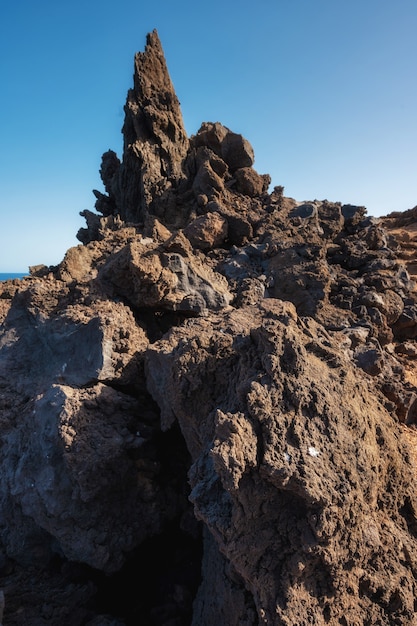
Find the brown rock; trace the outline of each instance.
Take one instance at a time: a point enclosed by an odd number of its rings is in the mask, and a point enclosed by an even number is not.
[[[201,164],[198,170],[193,183],[193,189],[196,196],[205,195],[212,197],[214,192],[222,192],[224,189],[224,180],[216,173],[209,160],[206,162]]]
[[[130,202],[126,209],[126,218],[130,220],[129,209],[132,213],[133,221],[137,221],[138,212],[145,214],[152,211],[152,205],[183,177],[181,167],[188,148],[188,140],[184,127],[179,103],[169,76],[161,44],[156,31],[147,36],[147,44],[144,53],[136,53],[135,60],[134,88],[129,91],[125,109],[126,116],[124,127],[124,161],[125,169],[120,176],[126,182],[129,174],[139,174],[138,187],[141,191],[140,201],[135,203],[134,193],[131,187],[134,181],[130,181],[131,196],[124,199]]]
[[[110,150],[103,154],[100,172],[100,175],[108,195],[103,194],[95,190],[93,192],[97,199],[95,209],[104,215],[116,214],[122,202],[122,191],[119,184],[120,161],[114,151]]]
[[[242,135],[229,131],[221,143],[221,153],[222,157],[227,164],[231,172],[234,173],[238,168],[252,167],[254,160],[254,153],[251,145]]]
[[[0,572],[6,592],[5,623],[111,624],[128,622],[207,625],[302,624],[414,624],[417,558],[417,437],[416,296],[410,276],[415,276],[415,209],[402,220],[365,218],[366,209],[322,200],[300,202],[284,197],[282,185],[267,196],[268,179],[252,170],[253,152],[247,141],[218,123],[205,123],[188,145],[159,40],[153,32],[144,53],[135,57],[135,84],[127,98],[123,161],[112,150],[103,155],[101,174],[106,193],[96,192],[98,214],[86,211],[87,226],[79,235],[84,245],[71,248],[57,267],[35,267],[27,279],[0,285],[0,456]],[[383,229],[391,222],[389,238]]]
[[[266,190],[264,177],[260,176],[252,167],[245,167],[235,170],[234,175],[236,182],[236,189],[241,193],[253,197],[262,195]]]
[[[220,156],[222,143],[227,134],[231,131],[230,130],[218,122],[213,123],[209,122],[204,122],[195,136],[191,137],[191,144],[197,148],[201,146],[207,146],[216,154]]]
[[[384,355],[381,350],[376,347],[364,345],[357,348],[355,352],[355,358],[359,367],[372,376],[377,376],[384,370],[385,364]]]
[[[243,245],[253,238],[253,228],[251,224],[245,216],[238,212],[214,201],[207,205],[207,210],[212,210],[217,212],[227,221],[228,239],[231,244],[239,246]]]
[[[60,264],[58,270],[58,274],[60,279],[66,282],[77,281],[83,282],[92,276],[93,268],[93,262],[97,252],[93,246],[86,246],[81,245],[71,248],[67,251],[63,260]]]
[[[322,253],[319,249],[312,246],[310,255],[302,255],[303,249],[290,248],[272,257],[270,263],[270,268],[273,278],[270,289],[270,294],[274,297],[290,301],[295,304],[300,315],[317,315],[318,311],[326,304],[331,283],[331,271],[325,259],[321,257]]]
[[[193,221],[184,229],[184,233],[193,247],[203,250],[209,250],[221,246],[226,240],[228,233],[227,221],[217,213],[213,212],[200,217]]]
[[[109,151],[103,155],[101,170],[101,175],[109,198],[98,192],[97,209],[106,215],[118,213],[124,221],[143,223],[148,214],[155,214],[163,220],[172,223],[181,218],[177,213],[177,208],[171,194],[183,178],[182,165],[188,149],[188,140],[184,127],[180,106],[169,75],[158,33],[154,31],[148,35],[145,52],[136,54],[134,69],[134,86],[128,93],[125,109],[123,160],[121,164],[113,151]]]
[[[164,249],[160,249],[151,244],[143,243],[139,240],[132,242],[124,248],[107,263],[101,271],[101,280],[111,284],[116,295],[125,297],[134,309],[151,309],[182,312],[194,315],[205,314],[210,309],[215,310],[227,306],[232,298],[225,279],[205,265],[191,253],[189,241],[183,236],[184,241],[173,239],[168,241]]]
[[[318,624],[339,622],[344,613],[361,623],[371,614],[374,620],[385,620],[385,609],[373,601],[371,586],[374,579],[383,592],[401,597],[401,613],[410,621],[414,611],[414,596],[410,561],[398,553],[398,540],[416,548],[416,540],[397,519],[414,515],[413,467],[401,451],[406,443],[397,428],[394,435],[392,418],[372,393],[372,389],[327,337],[324,341],[310,337],[320,335],[320,327],[312,322],[308,329],[277,301],[266,301],[262,307],[249,307],[204,320],[196,320],[151,347],[147,358],[148,386],[163,411],[162,419],[166,427],[176,416],[194,460],[190,471],[191,495],[197,517],[203,521],[231,566],[237,591],[248,580],[260,623],[303,623],[307,614]],[[213,604],[208,594],[198,596],[199,619],[213,611]],[[352,541],[356,550],[347,570],[339,549]],[[407,508],[397,502],[397,489],[406,490]],[[387,578],[384,571],[389,562],[396,574]],[[376,553],[383,569],[372,569]],[[393,461],[401,458],[401,471],[394,470]],[[204,577],[212,575],[209,564],[205,562]],[[245,610],[240,603],[237,614],[242,615]],[[381,497],[385,512],[381,516]]]
[[[160,243],[167,241],[172,235],[171,231],[162,224],[158,219],[153,216],[149,216],[145,221],[144,230],[144,236],[147,238],[152,238],[155,242]]]
[[[319,204],[317,213],[320,226],[325,236],[328,237],[334,238],[342,231],[344,224],[344,220],[340,204],[336,203],[331,203],[326,201]]]
[[[390,325],[394,324],[398,320],[404,309],[404,303],[402,298],[398,294],[391,290],[387,290],[381,294],[374,291],[368,291],[362,299],[362,303],[369,307],[372,307],[377,309],[386,316],[387,323]]]

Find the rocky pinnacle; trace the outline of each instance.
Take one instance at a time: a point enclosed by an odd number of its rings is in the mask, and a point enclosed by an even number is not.
[[[67,625],[286,626],[417,625],[417,292],[416,287],[417,209],[379,219],[367,216],[365,207],[318,199],[300,202],[284,195],[282,185],[269,192],[270,178],[255,171],[253,146],[242,136],[219,123],[206,121],[188,141],[156,31],[148,36],[146,50],[135,57],[134,84],[127,97],[123,157],[106,151],[100,166],[105,192],[95,192],[97,214],[86,210],[87,226],[78,236],[84,245],[70,247],[60,265],[32,267],[28,278],[0,282],[0,613],[4,589],[4,624],[11,626]]]
[[[188,139],[184,126],[179,102],[170,78],[161,44],[156,30],[148,34],[145,52],[136,53],[134,63],[134,87],[128,91],[125,109],[125,119],[123,129],[124,142],[123,159],[121,164],[112,150],[103,155],[101,173],[103,181],[109,196],[95,192],[98,199],[98,210],[105,214],[118,213],[125,222],[143,222],[149,213],[155,214],[165,213],[173,201],[172,192],[183,178],[182,167],[188,148]],[[158,211],[158,206],[164,203],[164,209]]]

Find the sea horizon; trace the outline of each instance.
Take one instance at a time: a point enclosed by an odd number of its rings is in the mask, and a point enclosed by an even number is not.
[[[29,273],[27,272],[0,272],[0,282],[5,281],[11,279],[19,279],[29,275]]]

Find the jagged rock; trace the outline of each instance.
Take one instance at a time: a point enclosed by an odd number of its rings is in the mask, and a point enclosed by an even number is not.
[[[97,209],[107,215],[118,212],[124,221],[143,223],[148,214],[153,214],[172,222],[176,220],[176,207],[171,192],[176,189],[183,178],[182,166],[188,149],[188,140],[184,127],[179,102],[171,82],[160,41],[157,32],[153,31],[147,38],[145,53],[136,53],[134,71],[134,87],[128,93],[125,110],[123,159],[121,163],[113,151],[109,151],[103,155],[101,173],[108,196],[108,201],[99,194]]]
[[[261,302],[265,298],[266,292],[266,287],[264,277],[260,279],[246,277],[241,280],[236,294],[236,298],[234,302],[235,305],[240,307],[250,305],[254,305]]]
[[[382,352],[378,347],[371,347],[367,345],[360,345],[355,352],[355,359],[359,367],[372,376],[377,376],[384,370],[385,364],[384,354]]]
[[[116,209],[121,202],[121,195],[122,191],[119,187],[119,174],[121,162],[114,151],[108,150],[102,157],[102,161],[100,171],[100,175],[106,191],[109,195],[109,199],[113,202],[113,209]]]
[[[219,156],[221,156],[222,150],[222,143],[228,133],[230,132],[229,129],[218,122],[213,123],[209,122],[204,122],[195,136],[191,137],[190,141],[192,146],[196,148],[203,146],[209,147],[213,152]]]
[[[365,217],[366,213],[366,208],[362,206],[359,207],[354,205],[345,204],[341,207],[341,211],[345,221],[345,225],[349,233],[354,232],[361,223]]]
[[[108,196],[97,190],[93,190],[96,200],[95,207],[97,211],[105,216],[108,216],[117,213],[117,208],[115,203],[113,199]],[[81,231],[80,236],[81,234],[80,240],[84,243],[88,243],[85,241],[85,237]],[[93,239],[98,237],[96,235],[90,238]]]
[[[387,290],[381,294],[370,290],[365,293],[361,299],[361,303],[368,307],[373,307],[378,309],[386,316],[388,324],[392,325],[397,321],[404,309],[404,303],[402,298],[398,294],[391,290]]]
[[[270,180],[265,180],[265,178],[261,176],[252,168],[247,167],[237,169],[234,173],[234,176],[236,180],[236,187],[239,192],[248,196],[253,197],[259,196],[266,192]]]
[[[146,52],[135,55],[134,87],[128,93],[125,109],[123,161],[111,149],[103,154],[100,172],[106,193],[94,189],[96,210],[108,219],[118,215],[125,222],[145,224],[150,216],[155,216],[165,224],[176,227],[185,225],[192,210],[189,193],[200,200],[201,206],[221,198],[229,213],[234,213],[228,187],[235,184],[240,193],[250,197],[256,197],[266,192],[271,180],[268,175],[259,176],[251,167],[254,160],[253,148],[245,138],[218,123],[205,122],[189,142],[184,128],[179,102],[171,82],[157,32],[153,31],[147,38]],[[80,214],[86,218],[88,228],[79,230],[77,237],[84,244],[101,239],[104,221],[90,211],[84,211]],[[238,234],[233,238],[233,232],[241,229],[243,217],[232,216],[231,236],[234,243],[243,242],[247,235]],[[203,196],[208,199],[201,205]]]
[[[416,423],[417,411],[417,395],[414,390],[409,388],[394,381],[390,381],[386,380],[381,387],[382,391],[387,398],[395,404],[395,409],[398,417],[401,422],[407,424],[412,424]]]
[[[172,236],[172,232],[167,228],[157,219],[153,216],[149,216],[146,221],[144,227],[144,234],[145,238],[149,238],[158,243],[161,243],[166,241]]]
[[[19,428],[9,437],[7,449],[3,451],[9,469],[5,477],[13,494],[14,506],[18,505],[26,519],[31,520],[59,542],[60,549],[70,559],[87,563],[96,568],[108,571],[118,569],[124,560],[124,553],[139,544],[152,528],[156,531],[160,521],[150,505],[146,505],[151,485],[134,479],[134,463],[129,458],[129,451],[137,450],[147,440],[129,431],[129,425],[135,421],[138,432],[141,425],[136,416],[140,410],[138,402],[106,386],[98,385],[86,390],[55,384],[33,403],[31,411],[21,416]],[[2,540],[15,549],[8,554],[19,560],[29,560],[24,544],[25,534],[34,531],[28,524],[23,528],[8,524],[10,499],[2,493]],[[16,450],[23,450],[18,462],[14,461]],[[112,503],[111,511],[106,511],[110,499]],[[31,437],[32,429],[39,435],[35,438]]]
[[[240,248],[235,246],[231,249],[230,254],[221,267],[222,273],[231,281],[241,281],[247,278],[253,278],[263,274],[263,270],[267,269],[266,263],[268,248],[268,244],[250,244]]]
[[[98,215],[88,210],[84,210],[79,214],[86,219],[87,224],[87,228],[80,228],[77,234],[77,239],[83,243],[87,244],[91,241],[100,239],[101,219]]]
[[[331,273],[326,260],[322,256],[322,251],[318,247],[306,255],[302,249],[290,249],[282,251],[271,259],[269,265],[273,280],[269,293],[272,297],[290,301],[295,304],[300,314],[314,316],[317,312],[327,301],[331,283]]]
[[[190,242],[193,248],[204,250],[209,250],[221,246],[227,238],[228,234],[228,229],[226,220],[217,213],[213,212],[200,217],[193,221],[184,229],[184,233]]]
[[[4,623],[37,626],[42,622],[80,624],[134,622],[183,625],[240,624],[412,624],[415,617],[417,554],[417,504],[414,487],[417,474],[417,373],[415,341],[417,324],[415,210],[405,217],[367,218],[365,208],[318,200],[301,202],[285,197],[281,185],[268,194],[269,176],[255,173],[251,144],[219,123],[207,123],[188,141],[156,31],[148,37],[145,53],[136,55],[134,86],[127,97],[123,160],[110,150],[103,155],[101,172],[105,192],[95,191],[97,213],[83,211],[88,226],[77,235],[84,245],[71,248],[57,267],[35,267],[27,279],[0,283],[0,457],[0,568],[6,592]]]
[[[84,282],[91,274],[94,261],[97,254],[101,254],[92,246],[81,245],[69,249],[66,253],[62,262],[59,264],[58,273],[59,279],[66,282],[77,281]]]
[[[197,257],[188,253],[186,238],[178,252],[169,241],[165,247],[159,248],[152,243],[137,241],[130,244],[123,249],[106,264],[101,271],[101,279],[113,285],[114,293],[125,298],[136,309],[149,308],[155,310],[179,311],[190,314],[201,314],[227,306],[232,297],[228,290],[227,281],[221,276],[202,264]]]
[[[241,135],[233,132],[219,123],[204,122],[196,135],[191,138],[191,146],[197,148],[204,146],[209,148],[225,162],[232,173],[241,168],[252,167],[254,160],[254,154],[253,149],[249,142]]]
[[[183,177],[182,164],[188,149],[188,139],[184,128],[180,106],[168,73],[163,52],[157,33],[153,31],[148,37],[145,52],[136,54],[135,59],[134,88],[129,91],[125,108],[123,172],[120,179],[125,183],[129,182],[129,193],[125,194],[124,201],[127,220],[140,221],[140,217],[148,212],[153,213],[154,206],[171,188],[176,186]],[[137,191],[132,187],[137,183]]]
[[[206,532],[204,538],[204,554],[202,566],[202,574],[203,580],[196,598],[194,606],[192,626],[205,626],[211,624],[226,624],[232,626],[252,626],[257,623],[256,608],[251,597],[248,593],[240,576],[234,571],[230,563],[220,552],[216,542],[210,533]]]
[[[224,179],[228,171],[227,165],[223,159],[207,146],[199,146],[196,151],[191,153],[190,157],[192,157],[195,161],[195,166],[198,171],[201,166],[209,163],[212,169],[217,175],[220,179]]]
[[[343,228],[345,223],[340,204],[332,203],[326,201],[319,204],[317,212],[318,212],[318,220],[325,236],[332,239],[336,238]]]
[[[405,343],[400,343],[396,345],[395,350],[397,354],[403,354],[410,358],[417,358],[417,347],[415,344],[408,342],[403,342]]]
[[[123,303],[99,302],[93,308],[74,304],[48,318],[45,307],[38,307],[48,287],[46,283],[44,293],[22,294],[14,300],[1,335],[0,386],[3,400],[1,430],[4,437],[2,451],[3,485],[0,495],[1,520],[0,535],[3,545],[8,545],[8,554],[19,562],[31,564],[48,561],[54,542],[67,557],[106,571],[118,569],[124,561],[125,553],[137,546],[145,537],[158,531],[165,520],[178,514],[177,499],[160,489],[154,479],[156,458],[149,448],[158,421],[150,399],[131,396],[123,391],[136,389],[136,396],[143,392],[141,354],[148,343],[144,332],[136,323],[130,310]],[[10,378],[10,372],[17,372],[22,361],[25,365],[25,376]],[[9,401],[15,393],[21,398],[19,403]],[[144,474],[136,475],[140,458]],[[28,547],[31,541],[33,545],[32,555]]]
[[[404,308],[401,314],[393,325],[393,330],[395,337],[401,340],[408,339],[412,339],[417,337],[417,305],[413,304],[407,304]]]
[[[301,225],[303,220],[313,220],[317,222],[318,209],[318,205],[317,201],[312,203],[302,203],[298,205],[291,211],[290,216],[292,218],[301,218],[297,221],[297,225]]]
[[[371,613],[373,620],[384,619],[386,609],[374,602],[372,589],[376,581],[381,592],[399,601],[388,610],[404,616],[404,623],[414,615],[412,560],[398,552],[397,541],[416,544],[401,521],[414,508],[413,468],[401,451],[405,441],[392,433],[392,418],[372,394],[371,388],[335,347],[310,336],[290,305],[267,299],[262,307],[241,309],[206,320],[195,320],[187,328],[175,329],[163,340],[151,346],[147,356],[148,387],[161,408],[164,427],[177,418],[194,461],[190,471],[193,500],[197,516],[204,522],[236,573],[234,580],[250,589],[258,614],[257,623],[304,623],[307,613],[316,624],[337,623],[346,612],[360,624]],[[348,569],[338,556],[345,541],[354,541],[357,552]],[[208,623],[205,616],[213,614],[212,599],[199,597],[200,623]],[[396,575],[388,577],[372,569],[377,553],[379,562],[392,563]],[[392,480],[405,497],[399,505]],[[402,471],[393,470],[397,459],[402,458]],[[383,500],[385,513],[381,516],[380,504]]]
[[[227,221],[228,237],[230,244],[240,246],[244,245],[253,238],[253,227],[247,218],[239,213],[224,206],[224,205],[215,202],[207,204],[207,209],[216,211]]]
[[[108,195],[104,194],[97,190],[93,190],[96,200],[95,207],[97,211],[105,216],[114,215],[118,213],[118,207],[122,207],[123,197],[119,182],[120,166],[120,161],[115,152],[110,150],[103,154],[102,159],[100,174],[102,180],[106,191]]]
[[[203,195],[207,195],[208,197],[212,197],[214,192],[220,192],[224,191],[224,181],[221,176],[217,173],[213,167],[213,160],[208,160],[202,163],[199,167],[193,182],[193,189],[196,196]]]
[[[196,197],[203,195],[214,201],[220,195],[227,195],[224,187],[234,188],[240,193],[250,197],[260,196],[266,192],[271,181],[269,175],[259,175],[252,167],[254,159],[253,149],[249,142],[239,134],[234,133],[217,122],[215,123],[206,122],[202,125],[197,134],[190,139],[191,151],[187,158],[186,167],[190,175],[194,176],[193,189]]]
[[[254,154],[252,146],[250,144],[242,135],[228,131],[221,144],[221,153],[222,157],[227,164],[232,173],[241,168],[252,167],[254,160]]]

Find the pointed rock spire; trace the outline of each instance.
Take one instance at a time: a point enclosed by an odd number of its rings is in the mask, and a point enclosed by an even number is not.
[[[114,152],[104,153],[101,171],[104,184],[109,194],[110,210],[119,214],[127,222],[143,222],[148,214],[156,214],[163,218],[166,212],[172,212],[172,205],[175,201],[172,192],[183,177],[182,166],[189,144],[183,121],[179,102],[170,78],[161,44],[156,30],[147,35],[145,51],[136,54],[134,64],[134,86],[128,91],[125,109],[125,119],[122,131],[124,136],[124,149],[122,162],[118,168],[114,168]],[[106,162],[112,160],[112,168],[107,168]],[[110,170],[110,178],[105,174]]]

